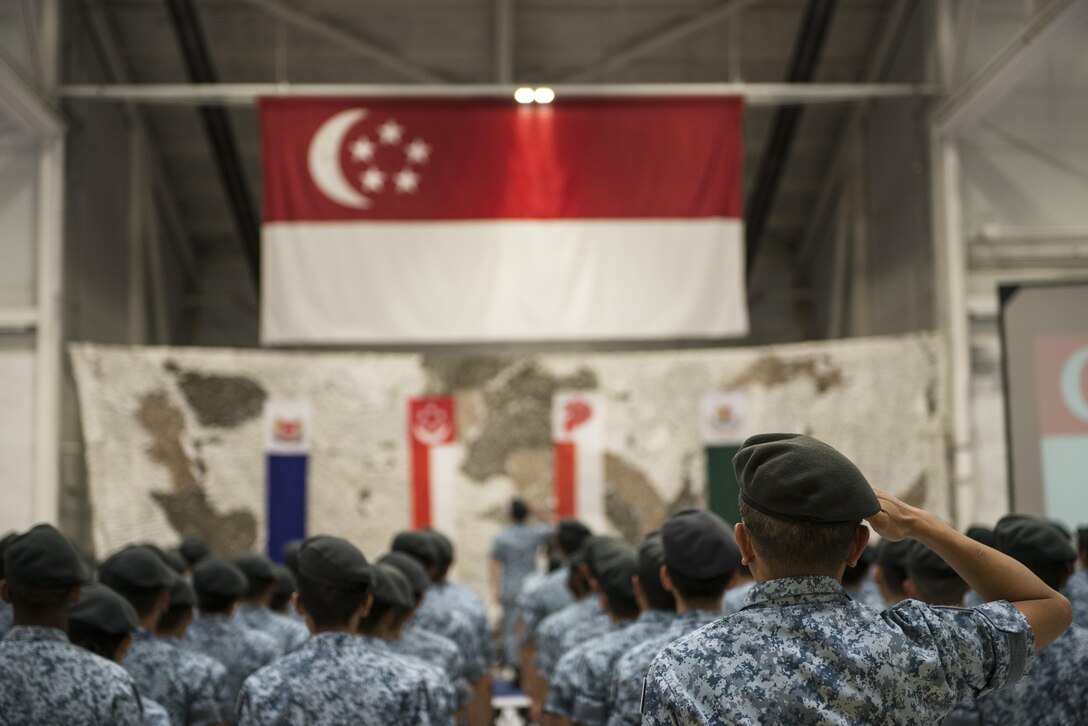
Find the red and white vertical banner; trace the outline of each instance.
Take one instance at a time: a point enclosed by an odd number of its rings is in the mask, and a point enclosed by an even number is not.
[[[562,391],[555,394],[552,409],[552,425],[555,461],[555,493],[557,514],[561,517],[575,517],[597,530],[604,525],[604,457],[605,453],[604,398],[600,393],[577,391]]]
[[[1088,519],[1088,370],[1088,336],[1083,333],[1042,333],[1035,337],[1035,347],[1037,412],[1041,437],[1040,450],[1046,515],[1064,522],[1071,526],[1077,526]]]
[[[410,399],[408,407],[408,426],[411,480],[410,488],[411,522],[413,528],[433,527],[450,535],[456,530],[456,488],[462,448],[457,444],[454,399],[450,396],[429,396]]]

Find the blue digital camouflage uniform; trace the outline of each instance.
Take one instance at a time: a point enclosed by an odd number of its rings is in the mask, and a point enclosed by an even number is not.
[[[1088,723],[1088,630],[1072,625],[1048,646],[1038,653],[1024,678],[1014,686],[993,692],[977,700],[975,704],[982,724],[999,724],[1006,726],[1017,724],[1039,724],[1049,726],[1073,726]]]
[[[234,610],[233,617],[247,627],[269,635],[278,642],[280,654],[292,652],[303,644],[310,634],[306,625],[299,621],[275,612],[264,606],[248,603],[239,605]]]
[[[622,656],[638,645],[660,636],[668,630],[678,616],[673,611],[649,610],[640,614],[637,620],[626,627],[593,639],[591,647],[576,650],[581,651],[577,671],[574,700],[571,721],[592,726],[605,726],[613,706],[613,683],[616,666]]]
[[[448,675],[437,666],[425,662],[413,656],[398,652],[391,641],[365,635],[359,636],[369,650],[385,658],[402,663],[407,672],[422,680],[427,690],[430,707],[430,723],[453,726],[456,697],[455,689]]]
[[[13,626],[13,608],[12,604],[4,602],[0,599],[0,638]]]
[[[573,598],[567,586],[570,569],[567,565],[543,576],[533,588],[526,588],[519,597],[517,605],[519,617],[523,625],[522,643],[526,644],[536,637],[539,624],[547,617],[573,603]]]
[[[843,587],[847,594],[851,599],[868,606],[878,611],[882,611],[886,608],[878,586],[872,581],[867,578],[861,581],[858,588],[855,590]]]
[[[0,718],[11,721],[13,714],[31,712],[33,720],[28,723],[139,725],[144,723],[140,699],[133,680],[121,666],[97,656],[70,643],[63,630],[45,627],[15,626],[0,641],[0,661],[17,675],[0,688]],[[12,681],[22,681],[22,687]]]
[[[34,724],[48,721],[47,714],[42,712],[35,712],[34,705],[29,697],[21,697],[17,698],[0,694],[0,723],[7,724]],[[14,694],[28,694],[32,692],[23,673],[17,665],[0,658],[0,681],[3,685],[5,691]]]
[[[636,726],[641,723],[640,707],[644,678],[652,662],[661,650],[674,641],[722,617],[722,611],[694,610],[675,616],[661,635],[648,639],[624,653],[616,663],[612,684],[612,704],[607,723],[611,726]]]
[[[511,524],[504,528],[493,540],[490,556],[502,565],[501,599],[503,611],[503,657],[506,663],[512,665],[517,663],[516,623],[517,619],[517,600],[525,580],[537,570],[537,554],[553,529],[547,525]]]
[[[197,726],[220,723],[228,719],[233,711],[237,691],[229,693],[226,681],[226,667],[212,658],[182,647],[178,640],[167,637],[157,637],[142,628],[134,632],[134,640],[126,654],[122,664],[133,678],[142,694],[159,702],[167,711],[173,723]]]
[[[493,660],[494,653],[486,607],[478,595],[469,587],[447,581],[434,583],[426,592],[419,608],[426,611],[435,610],[441,611],[448,610],[458,611],[466,615],[473,625],[475,637],[482,646],[482,655],[485,665]]]
[[[225,687],[231,699],[236,698],[243,682],[249,675],[279,656],[279,645],[271,636],[249,629],[227,616],[215,614],[201,616],[189,626],[182,641],[183,646],[219,661],[226,668]]]
[[[487,674],[486,651],[478,636],[469,616],[459,611],[431,608],[427,610],[420,608],[412,616],[404,626],[404,631],[419,628],[432,632],[452,640],[464,655],[465,661],[465,674],[470,683],[475,683]]]
[[[989,603],[976,609],[936,607],[908,599],[881,613],[850,599],[838,582],[829,577],[793,577],[773,580],[751,589],[745,608],[667,646],[654,661],[647,676],[642,712],[644,725],[698,722],[758,723],[829,722],[859,724],[930,724],[941,719],[961,700],[1013,684],[1023,675],[1034,654],[1034,635],[1024,616],[1008,602]]]
[[[749,581],[726,590],[722,599],[722,614],[730,614],[738,611],[743,608],[748,593],[755,584],[755,581]]]
[[[143,722],[145,726],[171,726],[171,719],[165,707],[156,701],[146,697],[141,697],[144,716]]]
[[[438,667],[445,673],[452,683],[457,695],[456,708],[462,708],[472,696],[472,688],[465,674],[465,661],[455,644],[447,638],[420,628],[404,628],[398,640],[390,642],[390,646],[398,652],[414,657]]]
[[[559,646],[556,652],[556,662],[572,649],[577,646],[601,635],[609,631],[611,622],[609,616],[598,607],[597,612],[585,619],[574,623],[567,632],[563,633],[559,641]],[[598,600],[594,595],[593,599]]]
[[[399,661],[376,652],[359,636],[339,632],[314,634],[302,647],[256,672],[247,679],[238,698],[239,724],[416,724],[431,725],[432,706],[424,679]]]
[[[613,622],[607,619],[607,626],[602,633],[569,649],[558,659],[549,683],[548,693],[543,708],[543,712],[557,715],[570,720],[574,707],[579,675],[579,665],[586,648],[592,645],[597,639],[619,631],[628,626],[629,622]]]
[[[537,646],[534,665],[543,677],[550,679],[555,665],[562,654],[562,636],[580,622],[597,617],[606,617],[600,608],[598,599],[592,596],[588,596],[543,619],[537,631]]]
[[[1088,628],[1088,571],[1078,570],[1069,579],[1063,591],[1073,607],[1074,613],[1074,624],[1083,628]]]

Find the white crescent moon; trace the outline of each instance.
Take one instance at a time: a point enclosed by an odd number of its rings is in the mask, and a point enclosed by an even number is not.
[[[308,150],[308,166],[311,177],[318,188],[331,200],[345,206],[358,209],[364,209],[370,206],[370,200],[353,187],[344,175],[340,162],[340,151],[348,130],[367,115],[366,109],[351,109],[337,113],[329,118],[315,133]]]

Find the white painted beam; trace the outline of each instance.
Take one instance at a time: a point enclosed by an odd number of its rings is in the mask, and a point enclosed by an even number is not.
[[[0,56],[0,111],[6,112],[8,116],[30,134],[40,138],[50,138],[58,136],[63,133],[64,125],[59,116],[48,106],[39,93],[25,82],[23,78]]]
[[[515,33],[514,16],[514,0],[494,0],[494,45],[495,67],[495,81],[500,84],[510,84],[514,82],[514,37]]]

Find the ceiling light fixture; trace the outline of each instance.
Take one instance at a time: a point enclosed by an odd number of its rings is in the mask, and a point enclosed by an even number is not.
[[[520,104],[529,104],[533,102],[536,94],[534,93],[533,89],[526,87],[521,87],[516,90],[514,94],[514,99]]]

